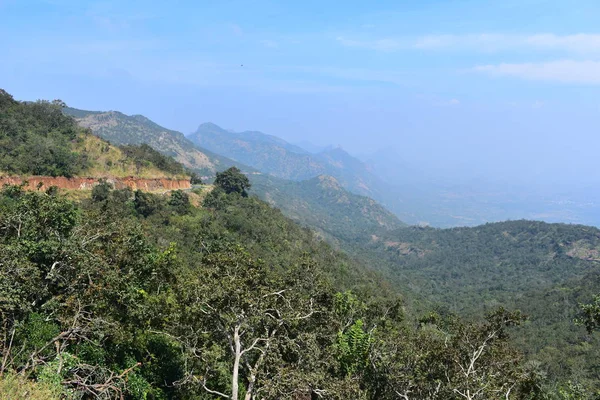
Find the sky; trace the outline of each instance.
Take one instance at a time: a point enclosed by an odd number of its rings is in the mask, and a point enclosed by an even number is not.
[[[235,131],[258,130],[295,142],[306,140],[318,145],[339,145],[353,154],[371,153],[381,149],[394,150],[406,163],[446,178],[512,180],[524,184],[561,184],[594,185],[600,182],[597,162],[600,145],[600,3],[596,0],[510,0],[300,1],[174,0],[168,1],[0,0],[0,86],[20,100],[61,99],[72,107],[95,110],[117,110],[129,114],[143,114],[163,126],[190,134],[200,123],[209,121]]]

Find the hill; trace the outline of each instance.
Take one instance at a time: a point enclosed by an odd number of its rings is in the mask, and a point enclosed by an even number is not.
[[[0,334],[3,362],[0,368],[0,390],[13,385],[15,372],[39,381],[42,392],[47,384],[53,393],[98,397],[186,399],[211,397],[216,392],[233,399],[253,393],[262,398],[313,398],[392,399],[404,397],[458,399],[472,390],[485,398],[584,398],[582,384],[598,390],[598,341],[572,324],[577,301],[583,301],[597,289],[600,231],[591,227],[521,221],[445,230],[402,226],[401,222],[371,199],[348,193],[339,181],[326,175],[299,182],[281,182],[275,177],[254,174],[256,190],[304,224],[313,226],[324,236],[340,244],[334,247],[255,197],[221,186],[201,200],[179,190],[165,196],[101,186],[93,198],[75,202],[51,191],[24,192],[20,186],[6,186],[0,193]],[[153,171],[173,177],[184,169],[147,145],[115,147],[83,130],[69,117],[63,116],[60,103],[18,103],[2,92],[0,122],[4,167],[22,175],[46,171],[50,176]],[[435,312],[418,302],[420,318],[401,301],[399,294],[440,304]],[[505,311],[501,305],[521,308],[532,316],[526,323],[519,312]],[[544,364],[527,363],[512,344],[518,343],[531,360],[541,360]],[[246,180],[238,174],[228,184]],[[545,369],[554,380],[544,378]]]
[[[172,192],[170,199],[145,193],[110,190],[85,202],[75,203],[57,195],[9,187],[0,192],[0,311],[4,321],[0,328],[0,343],[5,361],[0,367],[0,396],[9,397],[17,384],[41,396],[88,398],[170,399],[215,398],[214,394],[237,400],[255,395],[263,399],[310,398],[389,400],[398,398],[398,393],[414,393],[416,398],[427,398],[429,393],[439,393],[439,398],[459,400],[457,391],[476,390],[484,398],[509,397],[525,399],[550,390],[541,376],[530,374],[520,354],[509,345],[510,326],[521,323],[519,314],[498,310],[478,324],[451,317],[438,321],[416,321],[406,315],[399,297],[385,281],[256,198],[222,193],[217,207],[191,207],[184,192]],[[462,372],[470,365],[476,365],[475,372],[467,376]],[[481,348],[474,359],[472,347]],[[39,383],[22,382],[26,377]]]
[[[252,176],[253,187],[252,192],[270,204],[280,208],[284,214],[305,226],[310,227],[320,233],[330,241],[335,243],[361,241],[365,238],[377,233],[394,229],[405,226],[397,217],[371,198],[354,194],[345,190],[335,178],[325,175],[299,182],[280,179],[270,176]]]
[[[182,133],[162,127],[149,119],[141,115],[135,115],[129,116],[117,111],[89,111],[66,107],[64,113],[74,117],[80,126],[88,128],[96,135],[115,144],[122,145],[139,145],[144,143],[171,157],[189,169],[193,170],[202,175],[207,179],[214,176],[216,171],[225,169],[234,165],[248,171],[248,168],[226,158],[194,145]]]
[[[238,133],[225,130],[212,123],[205,123],[200,125],[196,131],[189,135],[189,139],[198,145],[255,168],[265,173],[281,178],[291,180],[306,180],[322,175],[334,176],[346,189],[357,194],[368,196],[380,200],[384,186],[382,181],[370,172],[366,165],[340,148],[327,149],[317,154],[312,154],[277,137],[254,131],[249,131]]]
[[[549,224],[541,222],[521,220],[487,224],[475,227],[440,229],[424,227],[412,227],[385,233],[371,242],[370,247],[385,255],[393,264],[393,271],[408,278],[420,292],[442,301],[458,311],[488,307],[503,303],[526,291],[540,289],[584,275],[598,268],[600,260],[600,230],[589,226],[558,224]]]
[[[472,317],[503,306],[522,310],[531,319],[518,330],[517,341],[530,358],[541,362],[554,378],[569,378],[598,383],[599,374],[593,367],[595,357],[600,356],[600,342],[587,334],[583,328],[574,325],[579,303],[588,302],[600,287],[600,229],[583,225],[551,224],[535,221],[521,220],[450,229],[438,229],[426,227],[409,227],[381,233],[364,246],[354,245],[354,254],[366,263],[377,266],[410,297],[424,301],[420,307],[427,308],[439,303],[441,313],[453,312]]]
[[[76,176],[97,178],[125,178],[133,177],[145,179],[189,179],[187,172],[180,164],[160,154],[148,146],[131,146],[117,147],[93,135],[89,131],[78,126],[72,117],[63,115],[61,103],[44,101],[32,102],[17,102],[6,91],[0,91],[0,172],[5,176],[39,176],[72,178]]]
[[[253,193],[280,209],[288,216],[308,227],[326,235],[329,240],[336,240],[337,236],[354,240],[359,234],[366,233],[371,234],[381,229],[392,229],[403,225],[398,219],[373,200],[368,198],[349,193],[333,178],[334,185],[326,191],[322,182],[315,178],[306,182],[297,182],[264,175],[233,161],[205,150],[186,139],[181,133],[164,128],[142,116],[128,116],[119,112],[96,112],[65,108],[66,113],[74,116],[80,125],[90,128],[96,134],[114,143],[125,144],[134,144],[147,143],[166,155],[170,155],[191,169],[210,174],[231,165],[241,165],[241,169],[248,173],[253,185]],[[247,132],[242,135],[256,142],[265,143],[264,151],[271,151],[275,147],[287,152],[298,151],[307,154],[305,151],[278,138],[257,132]],[[330,149],[327,163],[332,164],[353,163],[345,159],[345,152],[339,149]],[[204,124],[202,129],[213,132],[214,137],[231,134],[212,124]],[[190,157],[204,157],[210,163],[200,167],[190,161]],[[213,144],[220,146],[228,142],[216,140]],[[226,151],[226,147],[216,147],[220,151]]]

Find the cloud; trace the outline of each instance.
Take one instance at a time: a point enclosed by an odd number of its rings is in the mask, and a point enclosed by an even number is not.
[[[595,84],[600,84],[600,61],[588,61],[561,60],[541,63],[505,63],[494,65],[483,65],[475,67],[473,71],[487,74],[492,76],[505,77],[513,77],[530,80],[548,81],[566,83]]]
[[[393,37],[373,39],[351,39],[340,35],[336,40],[344,46],[388,52],[403,50],[444,50],[459,51],[466,50],[470,51],[491,52],[522,50],[559,51],[574,53],[600,53],[600,34],[586,34],[558,35],[546,33],[527,35],[515,35],[481,33],[465,35],[428,35],[416,37]]]

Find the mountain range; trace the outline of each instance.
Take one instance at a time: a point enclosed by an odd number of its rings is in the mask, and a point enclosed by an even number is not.
[[[369,170],[365,164],[340,148],[332,148],[313,154],[280,138],[255,131],[248,131],[239,133],[225,130],[212,123],[203,123],[188,137],[196,145],[255,168],[267,174],[280,178],[298,181],[313,178],[320,175],[327,175],[332,176],[340,182],[344,188],[357,194],[368,196],[380,200],[383,187],[383,182]]]
[[[93,130],[94,134],[112,143],[119,145],[137,145],[145,143],[165,154],[172,157],[186,167],[195,171],[207,178],[214,177],[215,172],[233,166],[243,167],[247,171],[249,168],[227,158],[195,145],[187,139],[183,133],[168,129],[161,126],[141,115],[126,115],[117,111],[89,111],[72,108],[63,108],[66,114],[74,117],[80,126]]]
[[[83,127],[91,129],[94,134],[113,143],[121,145],[134,145],[145,143],[176,160],[189,169],[203,175],[203,179],[210,181],[216,172],[234,165],[250,176],[253,184],[252,192],[270,204],[281,209],[287,216],[316,230],[329,239],[354,236],[367,232],[374,233],[382,229],[393,229],[404,225],[396,216],[372,199],[352,193],[335,177],[323,174],[306,176],[311,179],[304,181],[279,178],[268,171],[259,171],[254,157],[241,157],[242,151],[226,151],[229,144],[234,150],[244,146],[238,143],[247,143],[239,139],[230,139],[237,136],[212,124],[201,124],[202,131],[210,132],[211,141],[202,142],[208,149],[198,144],[198,135],[192,135],[188,138],[180,132],[165,128],[140,115],[129,116],[116,111],[101,112],[65,108],[64,112],[73,117]],[[288,154],[287,160],[297,161],[303,157],[312,157],[309,153],[276,137],[256,132],[243,133],[244,139],[250,143],[247,148],[260,148],[260,152],[270,165],[283,165],[283,161],[269,161],[271,154]],[[313,170],[313,174],[324,171],[332,172],[346,181],[368,173],[361,162],[339,149],[332,149],[320,157],[321,168]],[[225,145],[217,145],[219,136]],[[216,154],[215,149],[225,154]],[[231,159],[232,154],[238,158]]]

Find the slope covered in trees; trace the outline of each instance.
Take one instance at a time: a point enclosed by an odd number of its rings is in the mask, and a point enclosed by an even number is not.
[[[90,199],[77,203],[56,195],[54,191],[23,192],[20,187],[6,186],[0,194],[0,389],[9,394],[17,381],[41,395],[74,398],[266,398],[388,399],[407,398],[458,399],[589,399],[597,388],[597,337],[572,324],[580,302],[589,302],[597,289],[598,231],[592,228],[521,221],[450,230],[411,227],[392,230],[402,224],[368,198],[348,194],[330,176],[282,187],[281,192],[263,190],[264,197],[288,206],[279,211],[245,192],[260,189],[260,175],[247,176],[232,168],[216,177],[216,189],[206,196],[202,207],[194,207],[189,195],[177,190],[165,197],[132,190],[112,190],[106,183],[96,186]],[[161,168],[172,175],[181,167],[148,146],[116,148],[74,126],[71,119],[54,114],[61,104],[15,102],[8,96],[8,112],[2,114],[3,137],[12,157],[25,157],[30,141],[52,156],[39,165],[60,169],[54,148],[67,149],[75,157],[89,155],[85,172],[105,168]],[[331,247],[312,232],[282,215],[282,210],[352,253],[351,257]],[[40,107],[55,117],[30,113],[28,107]],[[524,310],[531,318],[507,311],[501,305]],[[399,292],[409,299],[427,299],[429,303],[401,302]],[[388,282],[373,270],[380,270],[392,279]],[[455,315],[455,311],[468,316],[468,321]]]
[[[346,191],[334,177],[324,175],[309,180],[297,182],[280,179],[270,176],[252,176],[253,186],[252,193],[271,204],[278,207],[289,217],[301,224],[317,231],[330,241],[340,244],[348,242],[353,243],[357,241],[361,242],[373,235],[385,231],[393,230],[405,226],[397,217],[371,198],[357,195]]]
[[[63,104],[59,101],[17,102],[5,91],[0,90],[0,170],[1,174],[26,176],[31,175],[59,176],[123,177],[133,176],[150,178],[165,177],[184,177],[188,174],[181,166],[170,158],[164,156],[147,146],[133,146],[118,148],[90,134],[88,130],[79,127],[72,118],[62,113]]]
[[[519,309],[529,316],[529,321],[517,331],[516,340],[531,360],[539,361],[554,379],[571,379],[590,383],[600,381],[595,361],[600,353],[600,343],[573,322],[578,312],[578,303],[590,301],[600,286],[600,229],[581,225],[551,224],[534,221],[510,221],[469,228],[437,229],[422,227],[410,227],[382,233],[364,246],[359,243],[347,245],[346,249],[354,249],[357,256],[380,267],[392,281],[403,288],[407,297],[425,300],[421,308],[430,307],[432,303],[440,304],[442,310],[458,313],[472,318],[501,306]]]
[[[172,156],[191,170],[204,175],[208,174],[212,178],[219,172],[232,165],[236,165],[250,177],[253,187],[252,192],[273,206],[280,208],[287,216],[304,225],[318,231],[329,239],[337,241],[336,237],[341,236],[354,239],[364,234],[372,234],[381,229],[393,229],[403,225],[395,216],[371,199],[353,194],[344,189],[342,184],[335,183],[327,186],[317,178],[303,182],[299,182],[276,178],[271,175],[258,173],[251,168],[244,166],[224,157],[217,156],[195,145],[180,133],[162,127],[142,116],[128,116],[119,112],[97,112],[66,108],[64,112],[75,117],[79,124],[89,128],[97,135],[117,144],[126,145],[148,144],[163,154]],[[265,138],[264,134],[257,132],[248,135],[292,151],[303,151],[275,137]],[[205,154],[213,164],[208,168],[203,164],[197,164],[193,159],[194,155]],[[213,126],[219,133],[221,128]]]
[[[0,294],[2,375],[21,375],[72,398],[232,398],[260,398],[395,399],[404,395],[419,398],[459,399],[479,393],[471,398],[539,398],[545,389],[543,376],[522,362],[522,356],[508,344],[510,327],[521,323],[521,315],[496,309],[481,323],[468,323],[451,316],[429,316],[418,321],[406,317],[398,297],[383,281],[259,200],[234,193],[222,195],[207,208],[199,209],[187,205],[184,192],[173,192],[170,199],[128,190],[109,191],[79,205],[54,195],[8,187],[0,194]]]

